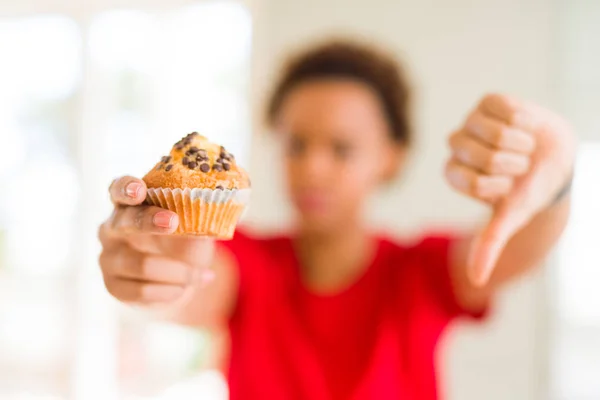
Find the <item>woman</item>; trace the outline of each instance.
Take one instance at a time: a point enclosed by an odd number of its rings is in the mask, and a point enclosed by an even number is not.
[[[268,106],[269,121],[284,145],[283,166],[286,173],[288,194],[297,212],[297,225],[290,236],[255,238],[238,232],[232,241],[216,244],[212,241],[171,236],[178,223],[177,216],[165,210],[142,205],[146,192],[143,181],[128,176],[115,181],[110,189],[116,212],[100,229],[103,250],[100,261],[108,291],[122,302],[149,305],[159,304],[176,320],[187,325],[228,329],[232,343],[227,370],[231,399],[437,399],[433,354],[441,334],[449,323],[460,316],[481,316],[494,293],[541,262],[561,234],[568,217],[568,197],[574,153],[574,137],[563,119],[537,106],[500,95],[487,95],[472,111],[462,127],[450,136],[451,157],[446,168],[446,178],[455,189],[491,205],[494,213],[482,230],[467,237],[429,236],[410,247],[370,233],[361,219],[365,201],[374,189],[396,176],[412,139],[408,114],[409,96],[406,81],[392,58],[368,46],[347,42],[331,42],[297,55],[284,71]]]

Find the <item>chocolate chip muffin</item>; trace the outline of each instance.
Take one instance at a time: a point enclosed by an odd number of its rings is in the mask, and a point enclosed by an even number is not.
[[[250,182],[247,174],[236,162],[234,156],[223,147],[210,142],[203,136],[193,131],[174,145],[169,155],[163,157],[143,179],[148,188],[147,203],[168,209],[178,214],[180,223],[176,233],[215,237],[219,239],[231,239],[237,223],[247,204],[250,190]]]

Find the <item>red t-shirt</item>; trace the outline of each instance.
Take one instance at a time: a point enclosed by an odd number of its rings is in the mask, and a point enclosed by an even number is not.
[[[435,349],[441,334],[451,320],[466,313],[456,302],[450,281],[448,255],[450,237],[429,237],[412,246],[402,246],[386,239],[378,239],[376,255],[362,276],[348,288],[334,295],[320,295],[310,292],[301,280],[300,270],[291,239],[287,237],[256,239],[237,233],[233,240],[225,243],[237,259],[240,277],[239,300],[229,325],[231,340],[231,354],[228,373],[231,400],[275,400],[279,399],[342,400],[374,399],[437,400],[435,365]]]

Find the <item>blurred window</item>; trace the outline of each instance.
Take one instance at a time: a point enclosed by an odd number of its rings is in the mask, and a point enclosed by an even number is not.
[[[106,189],[113,178],[126,174],[141,176],[182,136],[195,130],[226,146],[244,164],[251,130],[248,100],[252,19],[246,7],[235,1],[202,1],[197,3],[175,0],[154,8],[150,3],[129,8],[88,10],[80,8],[69,13],[0,18],[0,147],[3,151],[0,160],[0,233],[0,399],[126,399],[187,398],[224,399],[224,381],[214,373],[199,373],[211,366],[213,339],[208,333],[151,321],[116,304],[105,292],[96,259],[100,249],[96,236],[97,226],[111,213]]]
[[[598,181],[600,170],[600,143],[587,143],[582,145],[578,155],[573,192],[571,220],[561,243],[555,277],[556,291],[550,291],[556,295],[550,300],[555,306],[554,347],[552,368],[551,391],[557,400],[600,399],[600,236],[598,232],[600,217],[600,188]]]
[[[72,306],[75,294],[72,289],[74,260],[73,255],[75,219],[78,205],[78,178],[72,151],[74,142],[73,122],[78,90],[81,84],[81,36],[77,24],[71,19],[57,14],[0,20],[0,118],[0,242],[0,398],[9,399],[23,393],[57,396],[63,393],[68,380],[70,336],[74,328]]]
[[[559,248],[554,277],[550,291],[553,317],[551,364],[549,384],[552,400],[577,400],[600,399],[600,236],[598,230],[600,223],[600,145],[598,138],[600,127],[598,108],[600,101],[600,53],[598,49],[600,2],[584,0],[561,0],[557,3],[561,17],[557,31],[561,34],[557,43],[557,53],[560,57],[559,80],[559,99],[564,114],[574,126],[581,143],[576,165],[571,220]]]

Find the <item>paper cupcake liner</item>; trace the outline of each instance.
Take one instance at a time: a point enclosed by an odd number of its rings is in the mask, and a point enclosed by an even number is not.
[[[233,236],[237,222],[243,214],[249,199],[250,189],[215,190],[209,189],[190,189],[148,188],[147,203],[175,212],[179,217],[179,227],[175,233],[213,237],[221,239],[229,239]]]

